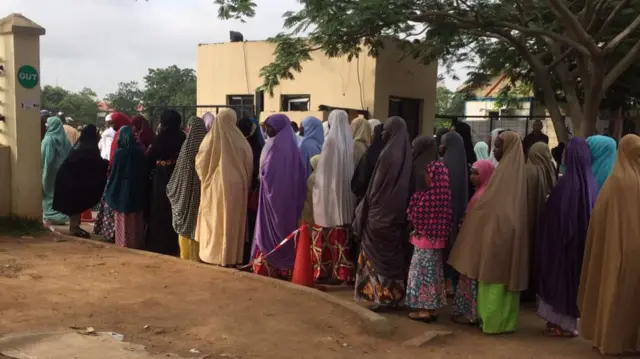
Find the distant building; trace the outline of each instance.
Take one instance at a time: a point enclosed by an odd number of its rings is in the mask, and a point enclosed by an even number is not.
[[[350,62],[345,58],[329,58],[320,52],[312,53],[312,60],[302,63],[302,73],[294,73],[295,80],[284,80],[274,91],[274,96],[255,92],[262,83],[259,71],[272,61],[275,44],[265,41],[200,44],[198,50],[197,79],[197,102],[199,106],[227,105],[240,106],[255,106],[261,120],[265,119],[270,113],[284,112],[294,121],[298,122],[310,114],[326,120],[327,111],[318,111],[321,105],[341,108],[352,109],[352,119],[358,110],[367,111],[370,118],[384,119],[396,114],[406,119],[411,136],[432,131],[435,108],[435,98],[437,79],[437,62],[425,66],[410,58],[402,58],[402,53],[389,41],[376,59],[364,53]]]

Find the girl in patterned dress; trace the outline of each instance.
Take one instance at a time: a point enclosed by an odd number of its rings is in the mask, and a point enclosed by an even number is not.
[[[448,170],[442,162],[434,161],[427,165],[425,175],[426,188],[413,194],[407,210],[407,216],[414,229],[410,239],[414,249],[409,272],[406,299],[407,306],[418,310],[409,314],[409,319],[426,322],[432,322],[438,319],[439,309],[447,305],[443,260],[443,253],[451,228],[452,211],[451,206],[451,195]]]

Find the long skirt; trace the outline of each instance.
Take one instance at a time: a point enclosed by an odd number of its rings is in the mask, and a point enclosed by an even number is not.
[[[152,184],[151,196],[146,243],[146,249],[153,252],[168,255],[175,256],[179,255],[178,235],[175,231],[172,224],[172,209],[166,193],[166,188],[173,171],[173,166],[160,166],[155,169],[153,177]]]
[[[104,194],[102,200],[100,201],[98,213],[94,225],[94,235],[103,235],[106,241],[114,243],[115,239],[115,225],[114,212],[107,204],[104,199]]]
[[[346,227],[323,228],[314,224],[312,231],[312,260],[314,279],[330,279],[347,282],[352,282],[354,279],[354,264],[351,255],[351,248],[352,238],[350,229]]]
[[[270,264],[268,258],[269,255],[277,255],[278,248],[271,253],[263,253],[258,246],[256,251],[251,264],[252,268],[254,274],[280,279],[287,280],[291,279],[293,275],[293,268],[277,268]],[[290,240],[298,241],[299,232]]]
[[[366,300],[373,302],[380,305],[395,307],[403,305],[405,295],[405,284],[403,280],[390,279],[376,273],[371,262],[362,250],[358,260],[358,270],[356,274],[355,293],[355,300],[359,301]]]
[[[577,336],[578,332],[578,319],[565,315],[559,313],[555,311],[553,307],[545,302],[540,298],[538,298],[538,305],[537,314],[553,326],[557,326],[563,330],[571,333]]]
[[[194,261],[199,261],[199,243],[196,241],[180,235],[179,237],[180,257],[182,259]]]
[[[447,305],[446,288],[443,266],[443,249],[426,249],[414,248],[409,271],[406,295],[406,303],[408,307],[416,309],[434,310],[439,309]]]
[[[479,317],[481,321],[483,333],[490,334],[511,333],[517,330],[520,300],[520,292],[509,292],[504,284],[492,284],[483,282],[479,282],[477,300]]]
[[[477,308],[478,281],[470,278],[462,274],[461,273],[457,284],[452,310],[453,316],[462,318],[466,320],[470,323],[476,323],[478,319]]]
[[[136,249],[142,249],[144,246],[144,213],[143,211],[132,213],[121,213],[114,210],[115,228],[115,241],[117,246]]]

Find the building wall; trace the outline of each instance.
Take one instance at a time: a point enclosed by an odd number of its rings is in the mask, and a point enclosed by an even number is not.
[[[283,80],[275,90],[272,97],[265,93],[264,112],[281,112],[281,95],[310,95],[310,110],[315,112],[321,104],[337,107],[368,109],[373,109],[375,86],[375,60],[366,56],[349,62],[344,58],[328,58],[318,51],[312,54],[312,60],[302,63],[303,70],[299,73],[294,72],[295,80]],[[262,82],[259,72],[261,68],[272,62],[275,45],[265,41],[209,44],[200,44],[198,50],[197,81],[197,105],[206,105],[227,104],[227,95],[253,95]]]

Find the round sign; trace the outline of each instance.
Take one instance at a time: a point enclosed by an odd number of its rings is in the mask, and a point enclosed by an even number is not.
[[[23,87],[27,89],[31,89],[37,86],[39,82],[39,75],[37,70],[33,67],[29,65],[23,65],[18,69],[17,76],[18,83]]]

